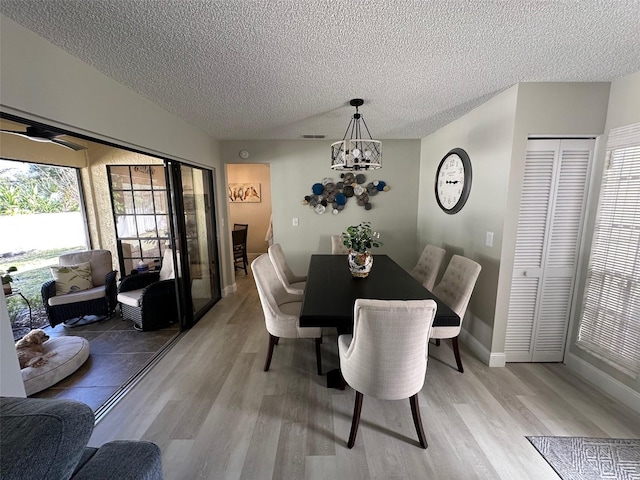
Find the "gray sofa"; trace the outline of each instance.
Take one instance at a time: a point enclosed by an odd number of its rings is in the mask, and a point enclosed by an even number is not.
[[[98,448],[87,447],[94,425],[94,414],[86,404],[70,400],[2,397],[0,401],[0,477],[4,480],[24,479],[33,480],[78,480],[101,479],[136,480],[162,480],[161,450],[153,443],[142,441],[111,441]]]

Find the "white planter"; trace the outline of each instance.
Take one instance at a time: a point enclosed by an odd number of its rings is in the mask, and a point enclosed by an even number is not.
[[[360,278],[365,278],[368,276],[373,264],[373,257],[370,252],[359,253],[351,250],[348,255],[348,260],[349,268],[353,277]]]

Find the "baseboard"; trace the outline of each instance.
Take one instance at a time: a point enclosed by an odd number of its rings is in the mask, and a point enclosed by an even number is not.
[[[565,359],[566,366],[582,378],[595,386],[604,393],[609,396],[640,414],[640,393],[634,390],[598,369],[581,358],[572,353],[568,353]]]
[[[231,285],[225,286],[222,290],[222,296],[225,297],[229,295],[233,294],[237,292],[237,285],[235,282]]]
[[[460,340],[464,342],[484,363],[491,367],[504,367],[506,364],[505,353],[492,353],[479,341],[467,331],[463,327],[459,335]]]
[[[491,353],[490,356],[489,366],[492,367],[505,367],[506,365],[506,355],[503,353]]]

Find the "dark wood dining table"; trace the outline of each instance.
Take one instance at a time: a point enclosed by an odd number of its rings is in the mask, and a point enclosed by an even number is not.
[[[316,254],[311,256],[299,322],[301,327],[336,327],[339,333],[351,332],[353,327],[354,301],[359,298],[389,300],[412,300],[433,299],[437,305],[433,326],[459,326],[460,317],[422,285],[387,255],[374,255],[373,267],[367,278],[353,278],[349,270],[346,255],[326,255]],[[337,386],[334,372],[328,375],[328,386]]]

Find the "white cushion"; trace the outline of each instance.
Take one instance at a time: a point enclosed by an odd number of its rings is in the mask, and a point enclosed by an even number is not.
[[[295,282],[290,285],[290,292],[296,294],[302,295],[304,294],[304,290],[306,286],[306,282]]]
[[[27,395],[31,395],[47,388],[59,382],[75,371],[86,361],[89,356],[90,350],[88,340],[82,337],[68,336],[52,338],[44,343],[44,353],[56,352],[53,356],[49,357],[45,365],[38,367],[27,367],[21,370],[22,377]]]
[[[73,252],[60,255],[58,262],[62,266],[78,264],[84,262],[90,262],[91,264],[92,285],[97,286],[104,285],[107,274],[113,271],[111,251],[107,250],[90,250],[88,251]]]
[[[175,275],[173,259],[173,253],[171,249],[166,249],[163,255],[162,265],[159,274],[159,280],[161,281],[175,278]]]
[[[78,292],[61,295],[57,295],[49,298],[48,302],[50,306],[62,305],[101,298],[106,297],[106,291],[104,285],[101,286],[95,287],[90,289]]]
[[[75,293],[92,288],[93,286],[91,274],[91,265],[89,261],[73,265],[65,265],[51,266],[50,269],[52,276],[55,281],[56,295],[63,295],[71,293]]]
[[[118,293],[117,297],[117,301],[126,305],[133,307],[140,307],[141,303],[142,295],[144,289],[138,289],[134,290]]]
[[[302,304],[302,302],[290,302],[292,303],[287,303],[279,305],[279,307],[282,313],[286,315],[291,315],[297,317],[299,317]]]

